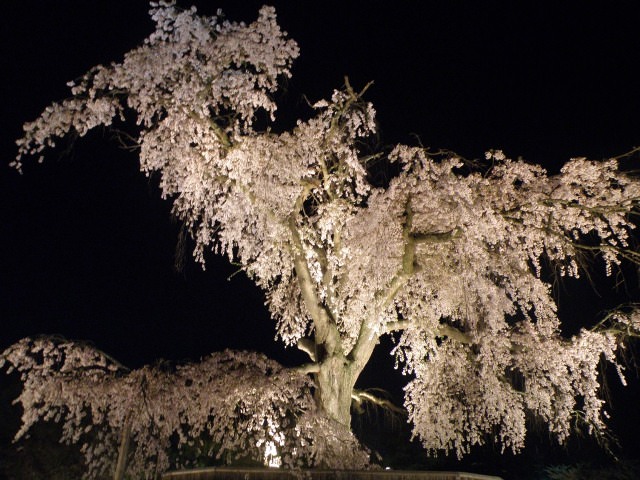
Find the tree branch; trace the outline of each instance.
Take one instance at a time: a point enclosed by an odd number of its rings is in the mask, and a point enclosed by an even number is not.
[[[317,361],[315,347],[315,343],[311,339],[305,338],[301,338],[297,343],[297,348],[306,353],[310,357],[311,361],[315,362]]]
[[[411,200],[409,197],[405,209],[405,222],[403,228],[403,233],[404,247],[402,259],[402,264],[400,269],[392,279],[386,291],[377,295],[379,302],[379,308],[383,309],[386,308],[396,295],[398,291],[402,288],[408,279],[414,273],[415,246],[416,244],[411,232],[412,226],[413,212],[411,206]]]
[[[215,121],[211,118],[207,117],[203,117],[192,111],[187,112],[187,114],[190,118],[199,122],[205,123],[214,133],[223,146],[227,149],[232,148],[232,143],[229,137]]]
[[[316,345],[321,344],[325,344],[327,352],[331,354],[342,348],[339,333],[336,327],[331,321],[331,317],[329,313],[321,303],[315,290],[314,282],[311,276],[306,259],[304,255],[304,250],[294,217],[290,215],[288,224],[291,233],[292,247],[292,254],[294,263],[294,267],[303,299],[314,324],[315,330],[315,339]]]
[[[391,333],[395,331],[399,331],[408,328],[411,323],[409,321],[405,320],[398,320],[400,321],[390,322],[386,324],[385,325],[385,333]]]
[[[465,344],[471,344],[472,342],[471,337],[470,337],[459,329],[450,325],[442,324],[436,331],[436,336],[443,337],[445,336],[460,343]]]
[[[442,324],[434,331],[434,335],[440,337],[446,337],[463,344],[468,344],[472,343],[471,337],[470,337],[459,329],[453,326],[445,324]],[[411,324],[411,322],[404,320],[400,320],[395,322],[390,322],[385,325],[385,333],[390,333],[408,328]]]
[[[366,402],[370,403],[389,411],[400,414],[404,415],[408,412],[406,410],[397,406],[390,401],[386,399],[378,397],[374,395],[368,391],[358,390],[354,389],[351,397],[353,402],[355,402],[358,407],[363,403]]]
[[[404,248],[401,267],[389,284],[388,289],[376,293],[376,307],[373,312],[384,311],[400,290],[406,283],[414,271],[415,243],[411,235],[413,212],[411,206],[411,201],[410,197],[407,201],[405,209],[405,222],[403,228]],[[372,320],[371,317],[362,321],[358,337],[352,350],[349,355],[354,362],[359,363],[367,361],[380,335],[387,332],[377,332],[371,325]]]
[[[463,230],[459,227],[455,228],[445,232],[416,233],[411,233],[410,235],[413,240],[417,244],[427,244],[444,243],[452,240],[458,238],[461,234]]]
[[[317,363],[307,363],[294,368],[292,369],[295,371],[304,374],[314,373],[318,373],[320,370],[320,365]]]

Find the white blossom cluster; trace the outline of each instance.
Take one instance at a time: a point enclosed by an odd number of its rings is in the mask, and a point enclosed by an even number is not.
[[[593,250],[601,254],[606,273],[621,260],[633,227],[628,215],[637,208],[640,191],[638,180],[618,172],[614,162],[593,162],[575,158],[556,176],[548,176],[542,168],[495,155],[493,168],[486,172],[465,174],[455,171],[463,165],[456,159],[435,162],[421,150],[401,147],[395,151],[405,170],[384,193],[391,205],[410,204],[416,249],[413,274],[395,300],[400,316],[408,321],[395,352],[416,377],[406,388],[406,401],[415,433],[428,449],[454,450],[461,456],[474,444],[483,444],[490,432],[503,446],[517,451],[524,446],[527,416],[532,415],[545,421],[560,443],[567,439],[575,412],[582,408],[586,422],[594,428],[604,429],[598,362],[603,358],[615,364],[616,339],[608,332],[583,332],[568,341],[561,337],[555,303],[550,286],[541,278],[540,260],[555,262],[561,274],[580,276],[579,258]],[[442,329],[444,324],[465,335],[462,340]],[[450,232],[447,242],[428,232]],[[397,208],[396,231],[403,225],[402,212]],[[403,238],[396,232],[397,251],[402,251]],[[389,205],[379,207],[385,218],[389,218]],[[440,343],[433,342],[433,332],[439,332]]]
[[[291,62],[299,53],[295,42],[285,39],[276,22],[274,8],[263,7],[257,20],[249,25],[220,20],[216,17],[198,17],[195,8],[181,12],[172,2],[152,3],[151,15],[156,24],[156,29],[141,46],[126,54],[123,63],[95,67],[78,81],[69,83],[73,98],[51,106],[35,121],[25,125],[25,136],[18,141],[19,153],[15,166],[20,169],[22,157],[42,151],[45,146],[54,146],[54,139],[74,130],[81,135],[99,125],[110,125],[114,117],[129,108],[136,112],[138,123],[148,131],[174,132],[164,140],[180,148],[188,148],[189,140],[184,146],[185,134],[213,116],[230,116],[220,127],[220,135],[241,132],[250,127],[257,111],[261,109],[272,115],[276,107],[268,95],[277,88],[278,77],[290,75],[289,69]],[[141,156],[146,169],[158,169],[170,162],[176,151],[153,152],[154,146],[148,146],[151,151]],[[209,138],[202,147],[215,149],[217,142]],[[176,135],[175,127],[185,120],[183,135]],[[140,139],[143,146],[145,138],[143,133]]]
[[[277,26],[274,9],[264,6],[256,22],[246,25],[197,16],[195,10],[181,11],[171,4],[160,3],[152,11],[157,30],[119,64],[95,68],[72,87],[73,98],[48,108],[41,117],[26,126],[16,165],[19,169],[24,155],[39,154],[57,138],[73,130],[81,134],[97,125],[108,125],[116,117],[132,110],[138,122],[141,170],[159,173],[163,195],[173,200],[174,213],[188,226],[196,242],[195,257],[201,261],[207,248],[236,260],[264,292],[280,338],[289,346],[311,337],[316,352],[309,352],[318,374],[331,365],[344,365],[344,381],[320,382],[333,375],[316,375],[318,390],[351,388],[383,333],[401,332],[394,352],[405,371],[416,375],[406,388],[406,404],[417,435],[429,450],[455,450],[459,455],[492,436],[505,447],[518,450],[523,446],[528,414],[543,419],[560,442],[567,438],[572,412],[581,407],[591,426],[604,429],[597,365],[602,357],[615,363],[615,344],[610,333],[593,331],[562,339],[556,304],[541,266],[549,263],[558,275],[580,278],[585,257],[596,258],[608,275],[623,259],[640,260],[629,244],[634,226],[630,219],[640,205],[640,180],[619,170],[616,161],[570,160],[557,175],[549,175],[542,167],[510,159],[501,151],[487,152],[490,168],[471,167],[455,156],[432,156],[425,149],[399,145],[383,160],[397,164],[400,172],[385,185],[374,184],[363,144],[376,128],[374,107],[349,85],[314,105],[314,116],[287,132],[257,131],[255,119],[262,115],[272,119],[276,107],[270,96],[277,88],[278,77],[287,76],[299,49]]]
[[[87,467],[86,478],[98,478],[113,471],[122,431],[129,422],[132,445],[127,464],[127,472],[134,478],[155,478],[165,470],[189,465],[174,453],[187,448],[192,456],[215,456],[228,464],[238,458],[263,459],[270,445],[276,446],[280,462],[289,468],[319,466],[334,468],[364,468],[368,463],[368,455],[349,430],[325,417],[318,410],[311,395],[309,379],[257,353],[228,351],[213,354],[196,363],[172,365],[162,363],[129,371],[98,350],[85,344],[52,337],[23,338],[0,355],[0,366],[19,373],[25,386],[16,401],[23,409],[22,426],[15,436],[16,441],[25,436],[37,421],[53,421],[62,424],[62,442],[80,445]]]

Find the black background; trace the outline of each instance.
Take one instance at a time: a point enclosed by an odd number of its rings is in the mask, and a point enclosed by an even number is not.
[[[259,350],[289,365],[304,360],[298,353],[273,341],[274,327],[263,304],[263,295],[240,273],[226,261],[210,254],[205,272],[189,258],[181,273],[174,270],[175,248],[180,228],[169,216],[170,205],[160,199],[156,182],[138,173],[135,155],[119,149],[110,132],[100,130],[77,142],[67,156],[60,149],[49,153],[43,165],[28,164],[22,177],[6,166],[16,154],[14,142],[21,134],[21,124],[35,118],[49,102],[68,96],[66,83],[96,64],[117,61],[153,30],[146,2],[117,0],[71,1],[10,0],[3,3],[0,19],[0,243],[0,349],[29,334],[52,333],[88,340],[133,368],[161,357],[174,360],[197,357],[224,348]],[[356,89],[374,80],[367,97],[377,108],[382,144],[403,142],[453,150],[469,158],[480,158],[485,150],[498,147],[514,158],[519,156],[555,171],[570,157],[585,156],[596,159],[624,153],[640,143],[640,96],[636,70],[640,62],[639,10],[635,2],[569,2],[417,1],[383,2],[275,2],[280,24],[300,45],[301,53],[285,92],[280,96],[283,125],[309,113],[303,94],[312,101],[329,96],[347,74]],[[578,288],[570,282],[557,289],[561,315],[570,327],[595,322],[603,310],[638,294],[637,279],[630,273],[628,291],[612,292],[612,282],[600,281],[595,288]],[[625,391],[613,386],[613,422],[629,456],[639,456],[633,433],[640,427],[637,376],[631,372],[631,385]],[[219,6],[231,20],[253,21],[262,2],[250,1],[194,2],[201,13],[214,14]],[[396,392],[400,381],[383,351],[364,374],[361,384],[387,386]]]

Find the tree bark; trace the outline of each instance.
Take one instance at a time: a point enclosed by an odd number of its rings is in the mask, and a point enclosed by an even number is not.
[[[331,418],[350,429],[351,417],[350,408],[354,386],[360,372],[355,369],[353,364],[341,355],[335,355],[326,358],[320,365],[319,371],[316,375],[317,386],[316,397],[316,401],[321,409]]]

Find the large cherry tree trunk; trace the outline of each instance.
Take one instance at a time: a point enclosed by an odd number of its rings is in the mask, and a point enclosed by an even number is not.
[[[335,355],[324,359],[319,366],[319,370],[316,375],[317,388],[315,397],[319,407],[332,419],[349,428],[351,423],[351,415],[350,410],[353,390],[357,379],[360,373],[359,369],[355,369],[353,364],[341,355]]]
[[[351,424],[351,405],[356,382],[364,368],[367,364],[377,343],[378,336],[373,334],[368,322],[364,322],[361,335],[353,349],[347,355],[343,352],[341,342],[338,335],[329,335],[327,344],[329,353],[318,362],[318,367],[315,377],[317,389],[315,397],[319,407],[331,418],[350,429]]]

